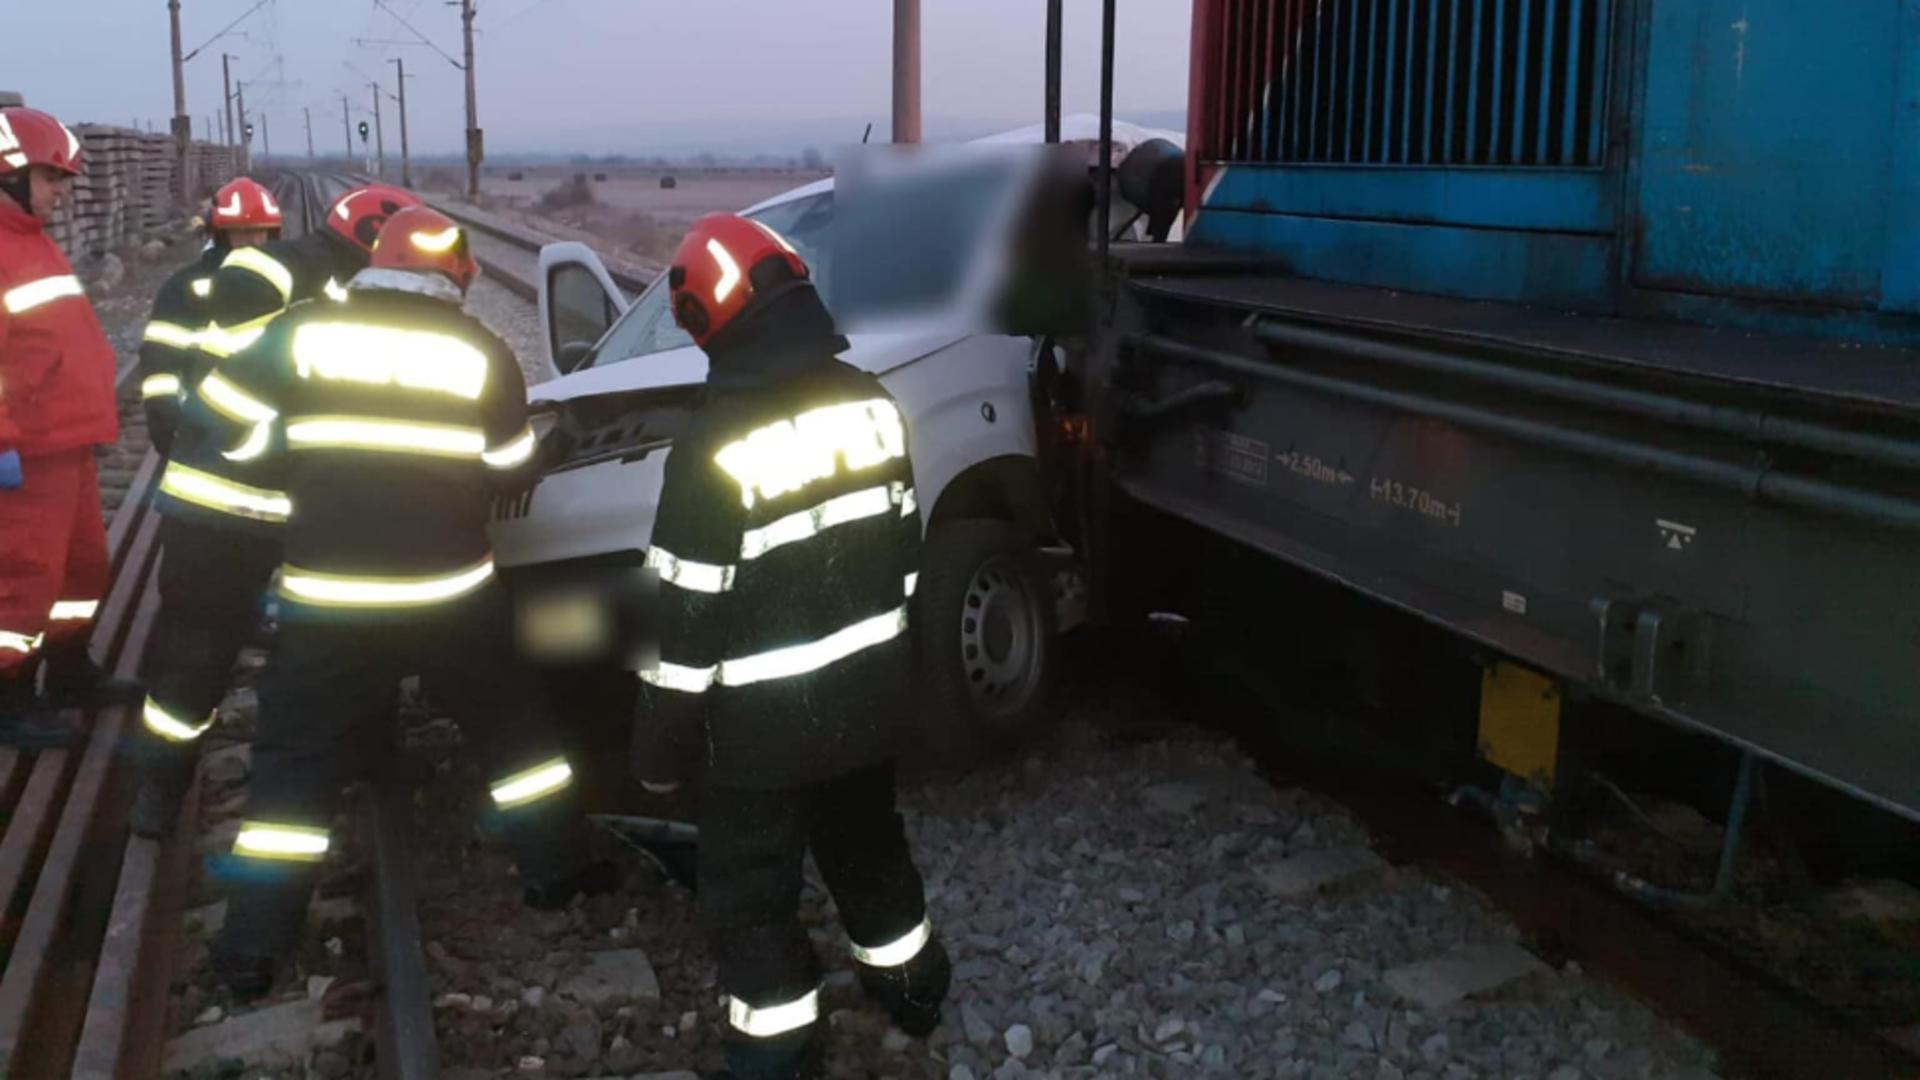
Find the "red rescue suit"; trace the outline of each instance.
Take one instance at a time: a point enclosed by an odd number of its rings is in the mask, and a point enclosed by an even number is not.
[[[22,460],[23,483],[17,490],[0,490],[0,679],[22,671],[46,642],[81,638],[88,632],[110,573],[92,447],[117,442],[116,355],[68,261],[37,220],[8,199],[0,198],[0,453],[17,450]]]

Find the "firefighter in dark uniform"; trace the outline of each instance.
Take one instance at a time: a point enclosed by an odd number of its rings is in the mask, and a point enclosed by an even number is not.
[[[182,386],[195,384],[205,373],[204,355],[194,346],[199,332],[213,321],[210,301],[214,276],[232,251],[277,240],[284,224],[280,206],[266,187],[245,176],[230,181],[216,192],[205,219],[208,241],[199,258],[167,278],[156,295],[140,348],[138,371],[143,408],[152,445],[163,457],[169,454],[183,396]]]
[[[907,620],[921,536],[901,412],[877,379],[835,358],[845,347],[799,256],[779,235],[745,218],[721,214],[697,221],[672,262],[670,284],[674,316],[711,358],[706,400],[671,450],[647,563],[660,578],[659,663],[640,674],[645,691],[635,722],[636,774],[656,788],[682,775],[701,775],[698,899],[729,1010],[727,1061],[738,1078],[812,1076],[824,1055],[818,963],[797,913],[804,858],[811,851],[845,925],[862,984],[909,1034],[927,1034],[937,1025],[951,967],[927,917],[922,887],[895,804],[894,756],[900,727],[911,715],[914,665]]]
[[[155,838],[170,831],[190,777],[199,738],[211,726],[214,710],[227,691],[238,653],[258,627],[264,590],[281,560],[281,533],[291,508],[285,492],[242,481],[247,458],[259,454],[259,419],[222,373],[225,364],[292,303],[345,297],[344,283],[365,266],[376,235],[391,215],[420,201],[408,191],[376,185],[350,191],[328,209],[325,227],[299,237],[230,250],[213,277],[205,303],[208,322],[195,330],[180,393],[183,422],[175,432],[157,500],[164,554],[159,573],[161,605],[141,672],[149,691],[143,710],[144,779],[130,817],[134,832]]]
[[[292,948],[303,921],[314,865],[333,843],[328,831],[342,786],[365,775],[371,734],[390,718],[400,680],[418,673],[429,696],[454,714],[488,775],[492,805],[535,907],[553,907],[614,885],[612,864],[590,862],[568,762],[534,674],[514,658],[509,604],[494,571],[486,529],[492,497],[522,492],[537,476],[537,440],[528,424],[524,379],[508,346],[461,309],[465,292],[478,270],[461,229],[436,211],[419,206],[396,213],[377,240],[370,267],[351,278],[346,301],[297,304],[224,368],[236,404],[259,417],[261,453],[246,463],[250,475],[286,491],[295,509],[286,529],[279,632],[262,683],[248,804],[233,850],[237,873],[227,919],[211,950],[215,972],[239,998],[269,989],[275,962]]]

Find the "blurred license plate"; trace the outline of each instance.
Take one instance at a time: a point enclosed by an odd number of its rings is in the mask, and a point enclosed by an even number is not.
[[[518,609],[517,630],[519,644],[528,656],[546,661],[587,659],[602,653],[613,644],[613,618],[604,596],[585,590],[568,589],[533,593],[521,598]]]

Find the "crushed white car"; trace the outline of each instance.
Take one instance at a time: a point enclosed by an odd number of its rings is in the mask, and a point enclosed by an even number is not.
[[[1046,157],[1011,150],[1041,142],[1038,128],[1009,133],[899,168],[836,223],[835,182],[829,179],[800,187],[743,211],[779,232],[803,254],[851,343],[841,358],[880,377],[907,416],[919,506],[927,533],[916,601],[928,704],[935,720],[987,739],[1016,735],[1042,722],[1057,632],[1077,620],[1078,568],[1056,527],[1038,460],[1052,416],[1036,416],[1036,378],[1060,363],[1051,340],[995,329],[1022,233],[1048,187]],[[643,560],[674,432],[702,393],[707,359],[673,323],[663,279],[630,302],[586,244],[557,242],[541,251],[540,307],[554,378],[531,389],[537,411],[567,433],[570,451],[529,494],[498,507],[492,529],[497,562],[518,587],[523,641],[571,673],[557,682],[566,709],[625,712],[605,695],[630,691],[629,671],[645,657],[600,655],[589,646],[610,641],[625,615],[607,609]],[[1116,157],[1166,133],[1116,124]],[[1069,117],[1064,128],[1084,148],[1093,118]]]

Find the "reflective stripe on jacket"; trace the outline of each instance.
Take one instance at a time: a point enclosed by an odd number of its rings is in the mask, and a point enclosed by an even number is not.
[[[295,510],[287,531],[281,594],[296,606],[369,611],[418,607],[458,599],[485,584],[493,575],[486,529],[493,497],[524,491],[537,469],[536,441],[528,425],[524,378],[508,345],[459,309],[460,293],[452,288],[416,293],[377,285],[393,272],[367,271],[356,279],[345,302],[322,300],[297,305],[271,325],[256,343],[219,366],[202,382],[195,405],[250,433],[224,456],[240,478],[263,488],[284,490]]]
[[[908,637],[908,584],[917,567],[920,532],[904,423],[895,403],[874,377],[829,359],[804,374],[754,388],[716,391],[672,449],[647,561],[660,580],[659,661],[640,675],[647,692],[636,725],[656,725],[702,747],[710,780],[726,786],[775,787],[814,782],[890,757],[909,706],[912,660]],[[636,739],[655,742],[658,733],[641,728]]]
[[[69,262],[38,221],[10,199],[0,195],[0,451],[14,449],[26,457],[118,441],[118,416],[115,396],[116,354]]]

